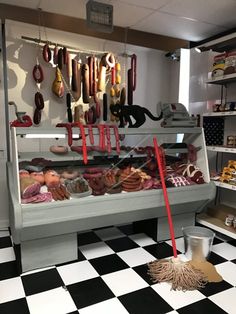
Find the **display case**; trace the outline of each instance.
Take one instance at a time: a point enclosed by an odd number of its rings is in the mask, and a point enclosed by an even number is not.
[[[67,200],[47,202],[46,203],[22,204],[20,188],[19,167],[23,162],[29,161],[33,158],[44,158],[50,161],[50,167],[65,167],[74,165],[81,173],[89,166],[98,167],[121,167],[130,163],[138,168],[145,167],[146,155],[136,148],[152,146],[153,137],[157,137],[159,143],[165,152],[165,158],[167,162],[179,160],[181,154],[189,154],[188,145],[195,148],[196,156],[196,167],[200,168],[204,177],[204,183],[168,188],[168,193],[177,236],[179,235],[180,223],[177,228],[177,222],[183,221],[190,216],[193,224],[196,212],[201,212],[208,202],[214,198],[216,189],[214,183],[210,182],[205,142],[202,128],[195,127],[191,128],[128,129],[119,129],[119,134],[122,138],[120,154],[115,150],[116,143],[114,134],[111,130],[111,144],[112,150],[108,152],[88,152],[88,164],[84,164],[82,155],[69,150],[67,154],[61,155],[54,154],[49,151],[50,146],[54,144],[61,145],[67,145],[67,131],[62,128],[43,129],[37,128],[11,128],[11,160],[8,164],[8,182],[10,201],[10,227],[20,271],[26,271],[37,268],[61,263],[77,259],[78,250],[77,233],[94,228],[146,220],[154,218],[158,220],[157,241],[167,239],[169,234],[164,200],[161,188],[128,192],[122,191],[116,194],[107,194],[96,196],[92,195],[80,198],[71,197]],[[73,143],[79,146],[78,129],[73,129]],[[94,129],[95,143],[98,139],[99,130]],[[128,146],[132,148],[127,151],[121,148]],[[88,134],[86,128],[86,139]]]

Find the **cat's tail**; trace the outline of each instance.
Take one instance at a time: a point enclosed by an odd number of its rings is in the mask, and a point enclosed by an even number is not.
[[[147,108],[143,108],[144,113],[151,119],[155,121],[161,120],[163,116],[163,115],[162,111],[161,114],[157,117],[153,116],[153,115]]]

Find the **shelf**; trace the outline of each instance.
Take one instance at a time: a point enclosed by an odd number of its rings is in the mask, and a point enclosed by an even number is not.
[[[199,127],[190,127],[192,128],[184,127],[178,128],[172,127],[174,128],[158,128],[154,129],[138,128],[118,128],[119,134],[132,135],[145,135],[166,134],[201,134],[203,128]],[[36,136],[33,138],[45,138],[48,134],[48,138],[52,138],[63,137],[66,133],[66,132],[65,128],[56,128],[58,127],[47,129],[46,129],[30,127],[28,128],[15,128],[16,130],[16,135],[19,136],[24,136],[30,134]],[[99,133],[97,128],[93,128],[93,133],[94,135],[98,135]],[[73,130],[73,134],[79,135],[78,134],[78,128],[75,128],[71,130]],[[111,134],[113,135],[114,130],[111,130]],[[87,129],[86,127],[85,132],[87,133]]]
[[[215,117],[214,116],[218,117],[227,116],[236,116],[236,111],[226,111],[222,112],[208,112],[203,114],[203,117],[207,117],[211,116]]]
[[[234,185],[229,184],[217,181],[213,181],[217,187],[218,187],[222,188],[236,191],[236,186]]]
[[[217,77],[213,79],[210,79],[206,81],[206,84],[216,84],[220,85],[229,83],[234,82],[236,82],[236,73],[232,73],[234,74],[230,74]]]
[[[232,227],[227,227],[222,220],[219,219],[206,214],[207,213],[202,213],[198,215],[197,214],[196,220],[197,222],[218,232],[226,235],[232,238],[236,239],[236,229],[235,229]]]
[[[236,148],[221,146],[208,146],[206,147],[208,151],[222,152],[231,153],[236,153]]]
[[[210,206],[203,212],[197,215],[196,220],[197,218],[197,222],[208,227],[228,236],[232,238],[236,239],[236,228],[235,230],[233,226],[226,226],[225,224],[225,220],[227,216],[227,215],[232,214],[230,215],[236,216],[236,209],[232,207],[228,206],[224,204],[220,204],[215,206]]]

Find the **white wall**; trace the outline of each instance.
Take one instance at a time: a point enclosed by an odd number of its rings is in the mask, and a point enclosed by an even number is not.
[[[45,128],[49,126],[55,126],[57,122],[67,121],[65,97],[61,99],[56,98],[51,91],[51,87],[55,74],[55,68],[43,61],[41,53],[38,55],[37,44],[27,42],[21,39],[21,36],[26,36],[38,38],[38,28],[31,25],[11,21],[7,21],[6,25],[7,35],[7,50],[9,101],[14,101],[17,105],[19,111],[25,111],[32,117],[34,109],[34,95],[37,90],[36,85],[32,77],[32,71],[35,64],[37,55],[43,68],[45,78],[40,87],[45,103],[40,127]],[[145,107],[151,110],[155,116],[157,113],[157,105],[160,101],[164,102],[177,101],[178,95],[177,91],[178,87],[178,65],[165,57],[165,52],[135,46],[127,45],[126,52],[137,54],[137,87],[134,93],[134,103]],[[102,51],[111,51],[118,55],[124,52],[125,47],[123,43],[117,43],[73,34],[50,29],[46,29],[48,41],[56,42],[80,49]],[[119,57],[123,71],[127,71],[130,66],[130,59],[126,59]],[[146,127],[156,127],[157,123],[148,119]],[[14,108],[10,106],[10,120],[15,120]],[[42,39],[46,39],[42,29]],[[123,82],[126,83],[126,77],[123,76]],[[1,129],[3,129],[3,124],[0,125]],[[7,214],[4,212],[4,218]],[[32,146],[35,143],[31,142]],[[34,146],[38,149],[37,145]]]

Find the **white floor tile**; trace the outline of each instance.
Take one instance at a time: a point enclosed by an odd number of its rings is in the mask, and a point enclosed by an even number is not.
[[[229,289],[219,293],[215,294],[214,295],[209,297],[210,300],[216,304],[226,312],[226,313],[231,314],[235,314],[236,312],[236,301],[235,303],[236,297],[236,287]]]
[[[222,263],[215,266],[220,275],[222,276],[224,280],[230,283],[231,285],[236,286],[236,264],[235,264],[231,262],[224,262],[226,263]]]
[[[130,267],[132,267],[148,263],[155,260],[156,258],[144,249],[140,247],[141,248],[137,248],[124,251],[117,253],[117,255],[123,259]]]
[[[178,314],[178,312],[176,311],[172,311],[167,313],[165,314]]]
[[[19,299],[25,297],[25,294],[22,282],[20,277],[16,277],[9,279],[0,281],[0,303],[3,303],[17,299]]]
[[[94,231],[103,241],[111,240],[109,239],[114,239],[122,237],[124,237],[124,233],[123,233],[118,229],[116,227],[112,227],[110,228],[106,228]]]
[[[176,244],[177,250],[183,253],[185,252],[184,242],[184,238],[182,237],[180,238],[178,238],[174,241],[176,241]],[[165,242],[171,246],[172,246],[172,244],[171,240]]]
[[[8,247],[6,248],[0,249],[0,263],[2,263],[11,261],[15,260],[15,254],[13,248],[14,247]]]
[[[102,276],[102,278],[115,295],[118,296],[134,291],[147,287],[148,285],[134,270],[130,269],[126,269],[119,271],[115,272]]]
[[[227,243],[219,243],[221,244],[214,245],[212,249],[212,251],[228,260],[232,260],[236,258],[236,247],[233,246]]]
[[[90,244],[81,246],[79,248],[83,255],[88,259],[90,259],[108,255],[110,254],[114,254],[114,252],[106,243],[102,242],[98,242]]]
[[[185,292],[181,291],[177,291],[171,290],[171,285],[167,283],[159,283],[151,286],[172,308],[177,309],[198,301],[205,298],[205,296],[197,290],[193,291],[187,291]]]
[[[86,307],[79,310],[79,313],[82,314],[112,314],[128,314],[128,312],[120,302],[118,299],[114,298],[107,300],[96,304],[91,306]]]
[[[60,287],[61,288],[52,289],[45,292],[40,293],[32,295],[27,297],[27,301],[30,313],[31,314],[63,314],[71,312],[78,310],[77,309],[68,291],[67,292],[64,288]]]
[[[65,285],[69,285],[74,283],[79,282],[93,278],[94,278],[100,275],[97,272],[88,261],[80,261],[82,262],[78,262],[58,267],[57,268],[57,269],[65,284]]]
[[[144,233],[140,233],[138,234],[130,235],[129,237],[140,246],[145,246],[155,244],[157,243],[151,238],[145,234]]]

